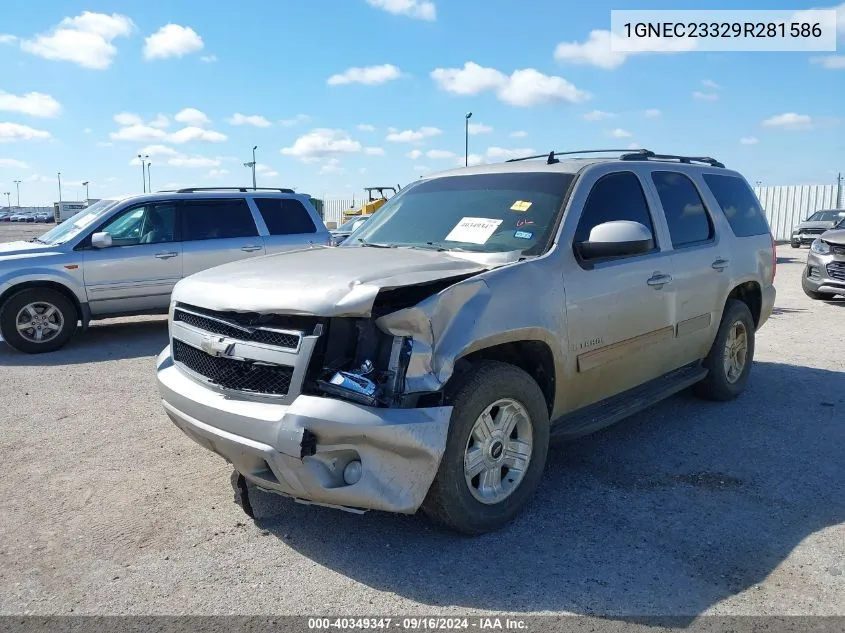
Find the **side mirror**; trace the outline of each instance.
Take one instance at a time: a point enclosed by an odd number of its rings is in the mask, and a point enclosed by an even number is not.
[[[105,232],[94,233],[91,237],[91,241],[92,247],[99,249],[108,248],[112,246],[112,237],[109,233]]]
[[[623,220],[604,222],[596,226],[591,230],[588,240],[576,244],[577,251],[583,259],[591,259],[637,255],[649,252],[654,248],[654,239],[648,228],[638,222]]]

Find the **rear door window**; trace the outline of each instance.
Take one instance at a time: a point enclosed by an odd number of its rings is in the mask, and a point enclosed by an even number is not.
[[[181,214],[182,236],[183,241],[252,237],[259,235],[251,212],[245,200],[235,198],[218,200],[196,200],[186,201],[181,204]]]
[[[758,199],[749,185],[744,179],[734,176],[715,174],[704,174],[703,178],[719,204],[729,223],[736,237],[746,237],[770,233],[770,228]]]
[[[306,208],[299,200],[288,198],[253,198],[255,202],[271,236],[272,235],[310,234],[316,232],[316,227]]]

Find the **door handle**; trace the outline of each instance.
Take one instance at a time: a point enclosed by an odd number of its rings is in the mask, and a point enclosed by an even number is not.
[[[170,251],[172,252],[166,252],[156,253],[155,256],[156,258],[164,260],[172,258],[178,256],[178,252],[174,252]]]
[[[729,264],[729,260],[721,258],[719,258],[712,263],[712,268],[720,272],[726,268]]]
[[[245,252],[253,252],[259,250],[260,250],[264,247],[257,245],[249,245],[241,247],[241,250]]]
[[[673,281],[671,275],[663,274],[656,274],[647,280],[647,285],[654,287],[659,288]]]

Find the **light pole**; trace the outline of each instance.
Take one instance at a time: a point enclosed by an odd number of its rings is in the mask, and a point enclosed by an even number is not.
[[[137,156],[141,164],[142,170],[142,180],[143,192],[146,193],[146,186],[147,178],[146,180],[145,161],[150,156],[143,156],[139,153]]]
[[[20,185],[22,181],[18,180],[15,180],[14,183],[16,184],[17,196],[17,208],[20,208]]]
[[[243,163],[246,168],[251,168],[252,172],[253,188],[255,190],[257,189],[256,176],[256,158],[255,153],[258,146],[254,146],[252,149],[252,162]]]
[[[150,169],[151,165],[151,161],[147,161],[147,171],[148,189],[150,193],[152,193],[151,180],[151,174]]]
[[[86,188],[86,203],[88,202],[89,198],[89,182],[87,181],[83,182],[82,181],[82,185]]]
[[[468,156],[469,132],[468,128],[469,124],[469,121],[472,116],[472,112],[468,112],[465,116],[465,166],[468,166]]]
[[[7,198],[7,205],[10,210],[11,210],[11,206],[10,197],[11,193],[9,192],[4,192],[4,194]]]
[[[62,193],[61,176],[61,172],[57,173],[58,180],[59,200],[60,207],[61,207],[62,199]]]

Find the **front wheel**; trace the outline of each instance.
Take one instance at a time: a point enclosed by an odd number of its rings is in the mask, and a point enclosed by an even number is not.
[[[801,242],[799,241],[791,241],[791,247],[796,249],[801,247]]]
[[[12,295],[0,309],[0,332],[7,343],[20,352],[34,354],[54,351],[64,346],[72,336],[77,326],[78,316],[76,309],[69,299],[58,291],[48,288],[29,288]]]
[[[755,325],[750,310],[744,302],[736,300],[729,300],[726,305],[719,329],[710,351],[703,364],[709,370],[706,378],[696,385],[695,392],[701,397],[712,400],[723,401],[734,399],[743,392],[747,384],[753,360],[755,341]]]
[[[541,480],[549,445],[549,414],[545,398],[537,383],[525,371],[505,363],[486,360],[456,379],[456,384],[449,389],[448,399],[453,408],[445,452],[435,479],[422,506],[423,511],[436,522],[465,534],[476,535],[499,529],[512,520],[526,504]]]

